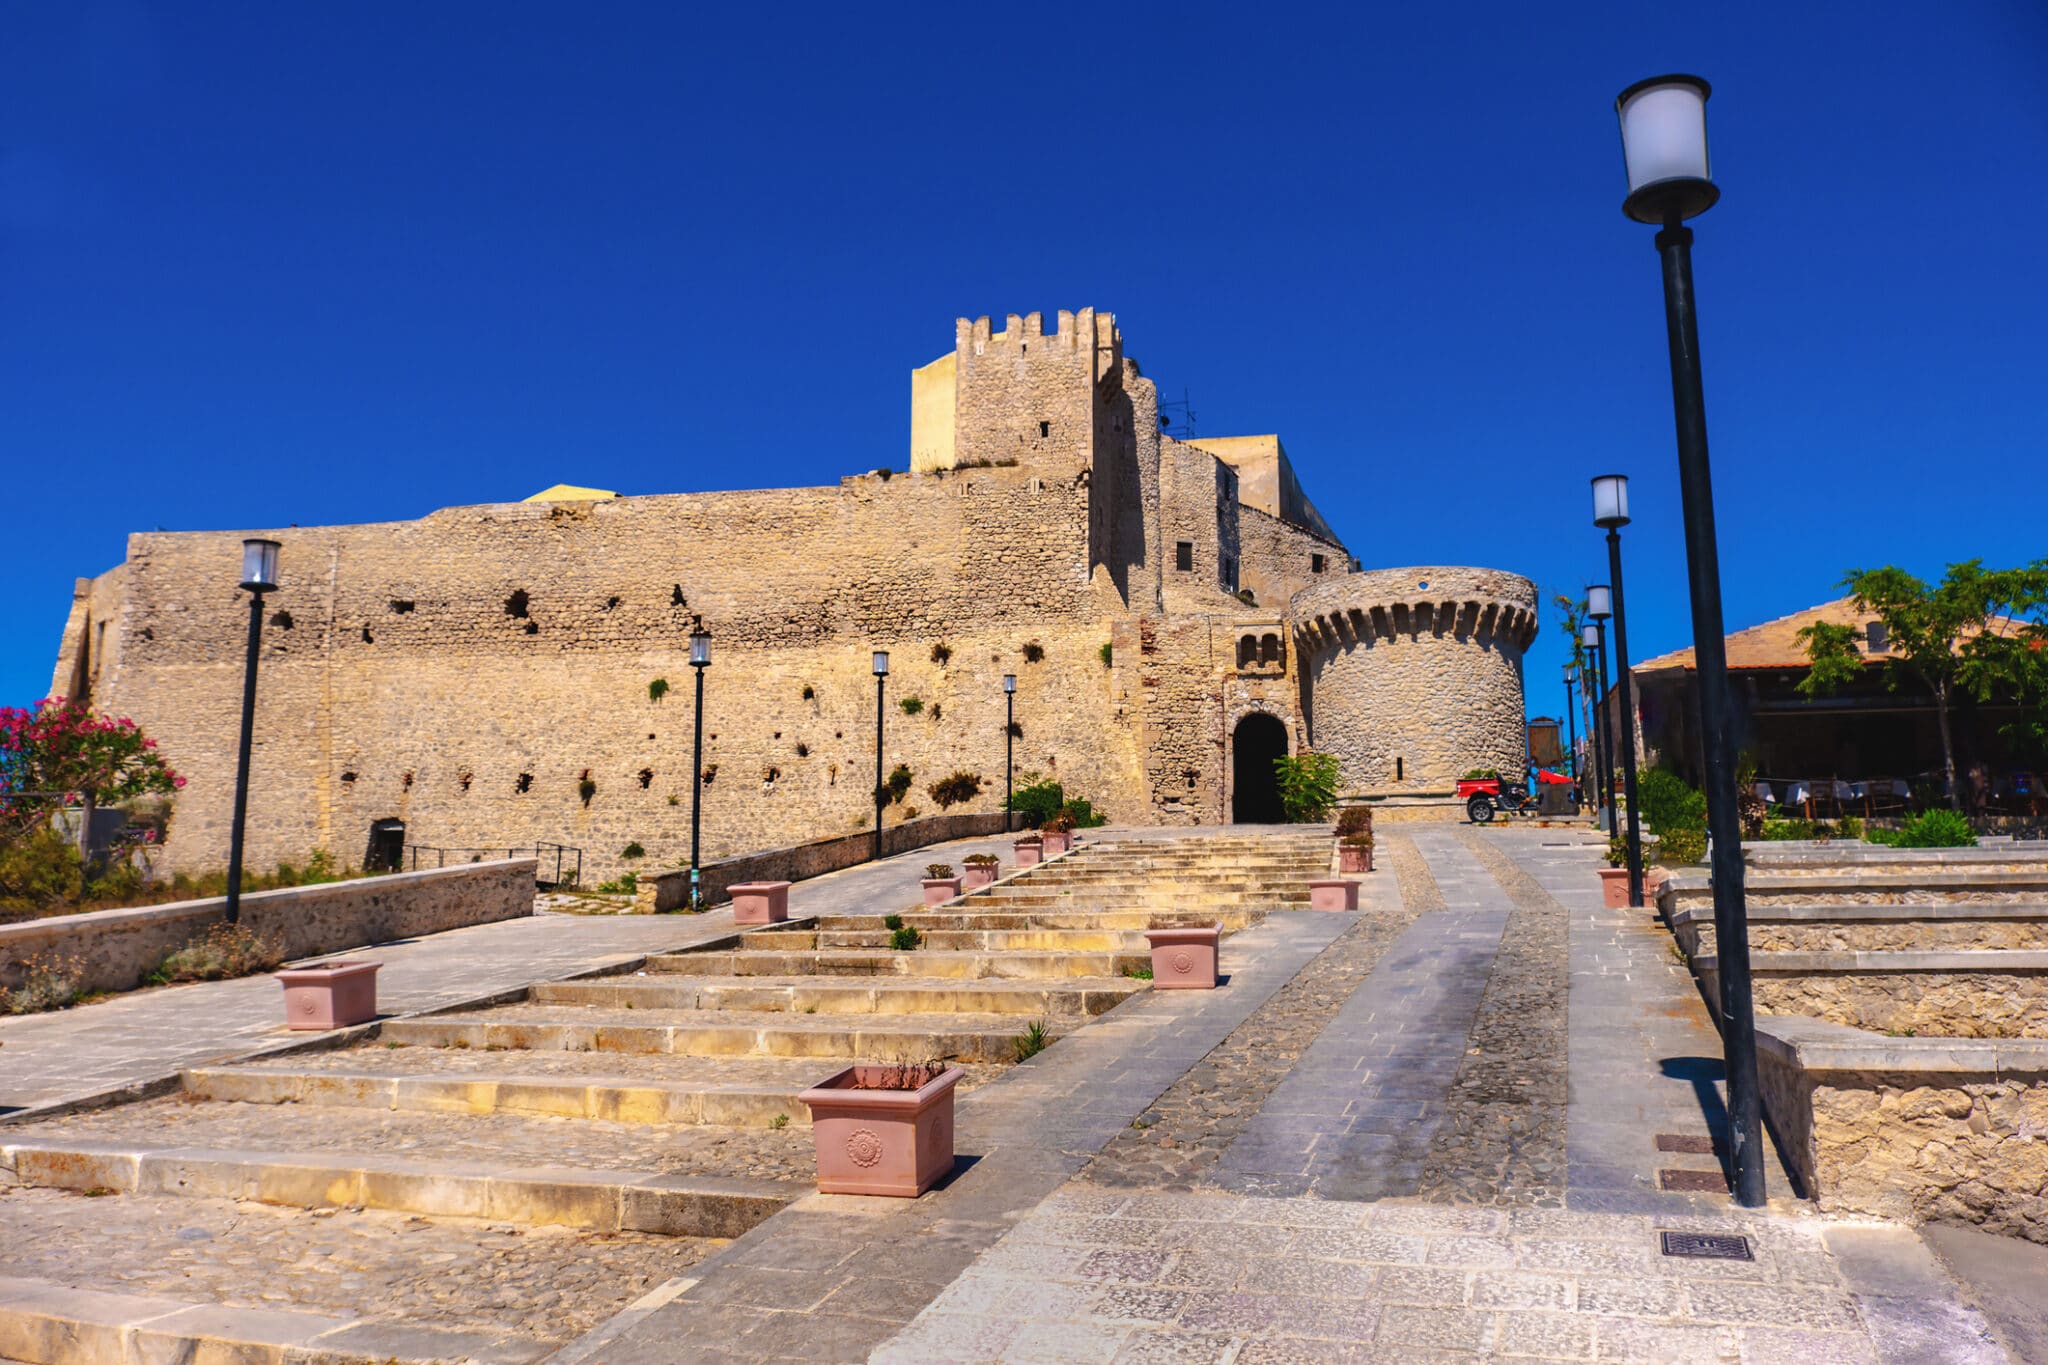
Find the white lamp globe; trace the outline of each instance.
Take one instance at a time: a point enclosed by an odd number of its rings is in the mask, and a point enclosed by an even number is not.
[[[241,588],[258,593],[265,593],[276,590],[280,542],[261,538],[250,538],[243,541],[243,562]]]
[[[1625,475],[1604,475],[1592,480],[1595,525],[1604,528],[1615,528],[1629,524],[1628,481]]]
[[[1635,221],[1657,224],[1675,223],[1704,212],[1717,201],[1719,192],[1710,175],[1705,110],[1711,87],[1700,77],[1680,74],[1657,77],[1631,85],[1617,97],[1616,108],[1622,133],[1629,191],[1624,203],[1624,213]]]
[[[872,657],[872,670],[875,676],[880,677],[887,676],[889,669],[889,656],[887,651],[874,651]]]

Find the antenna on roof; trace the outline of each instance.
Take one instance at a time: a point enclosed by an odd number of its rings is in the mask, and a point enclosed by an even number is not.
[[[1177,440],[1187,441],[1196,438],[1196,412],[1192,407],[1188,392],[1184,387],[1183,399],[1178,402],[1162,402],[1159,406],[1159,420],[1161,431]],[[1174,426],[1177,417],[1178,427]]]

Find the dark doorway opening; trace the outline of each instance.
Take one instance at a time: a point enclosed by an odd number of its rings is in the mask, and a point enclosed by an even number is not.
[[[399,870],[403,862],[406,830],[404,821],[395,819],[385,819],[372,822],[364,865],[367,872],[389,872]]]
[[[1288,728],[1271,714],[1253,713],[1239,722],[1233,736],[1233,778],[1232,819],[1234,823],[1284,823],[1285,816],[1279,793],[1275,761],[1288,753]]]

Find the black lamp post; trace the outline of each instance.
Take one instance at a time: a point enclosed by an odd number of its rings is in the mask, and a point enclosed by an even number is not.
[[[1627,808],[1627,839],[1630,907],[1639,908],[1643,906],[1635,734],[1631,670],[1627,651],[1619,527],[1629,523],[1626,475],[1605,475],[1593,480],[1595,525],[1605,529],[1611,582],[1610,599],[1613,623],[1614,663],[1621,715],[1621,746],[1625,800]]]
[[[693,757],[693,785],[691,827],[691,862],[690,903],[693,910],[702,910],[701,865],[701,807],[704,689],[705,672],[711,662],[711,636],[700,620],[689,638],[689,661],[695,673],[695,711]]]
[[[1006,699],[1006,723],[1005,730],[1006,752],[1005,781],[1005,825],[1006,833],[1014,830],[1014,817],[1012,809],[1014,763],[1013,753],[1014,737],[1014,699],[1016,687],[1016,676],[1006,674],[1003,678],[1003,688]]]
[[[1582,628],[1581,639],[1587,653],[1588,683],[1593,698],[1591,709],[1592,743],[1595,768],[1596,824],[1611,835],[1617,832],[1611,817],[1613,806],[1612,777],[1613,763],[1607,747],[1610,741],[1604,721],[1606,691],[1604,630],[1598,621],[1589,620]]]
[[[883,780],[883,753],[884,731],[883,704],[889,657],[887,651],[873,651],[872,666],[877,686],[876,751],[874,798],[875,821],[872,858],[879,861],[883,855],[883,814],[885,795]]]
[[[1575,716],[1574,712],[1576,703],[1574,684],[1577,676],[1577,665],[1568,663],[1564,668],[1564,681],[1567,697],[1565,712],[1568,729],[1568,739],[1567,754],[1569,769],[1576,791],[1579,784],[1580,772],[1578,761]]]
[[[1691,597],[1715,915],[1719,986],[1737,1201],[1747,1207],[1762,1206],[1766,1195],[1744,890],[1744,865],[1735,784],[1736,754],[1727,674],[1716,537],[1690,251],[1693,235],[1683,222],[1711,208],[1720,195],[1710,173],[1705,113],[1710,86],[1697,76],[1671,75],[1635,83],[1616,98],[1630,192],[1622,205],[1629,219],[1661,227],[1655,240],[1661,259]]]
[[[280,543],[267,538],[244,539],[241,588],[251,594],[239,739],[237,772],[231,829],[225,917],[229,924],[239,923],[245,827],[264,594],[276,590]]]

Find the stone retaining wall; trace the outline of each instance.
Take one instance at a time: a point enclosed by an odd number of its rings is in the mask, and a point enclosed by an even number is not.
[[[497,861],[245,894],[241,901],[242,924],[279,943],[288,961],[409,937],[533,914],[537,863],[531,859]],[[104,910],[0,927],[0,988],[20,985],[32,958],[73,967],[84,991],[120,991],[134,988],[167,954],[202,937],[213,926],[226,921],[224,897],[128,909]]]
[[[2048,1244],[2048,1042],[1888,1037],[1800,1016],[1759,1019],[1758,1044],[1761,1089],[1767,1114],[1795,1173],[1824,1210],[1959,1224]]]
[[[727,889],[734,884],[756,881],[799,881],[866,862],[873,854],[873,830],[747,855],[704,865],[702,872],[704,905],[715,905],[726,899]],[[884,856],[954,839],[999,833],[1005,828],[1005,812],[944,815],[916,820],[885,828],[883,840]],[[685,868],[639,877],[635,910],[639,913],[662,913],[687,907],[689,896],[689,870]]]

